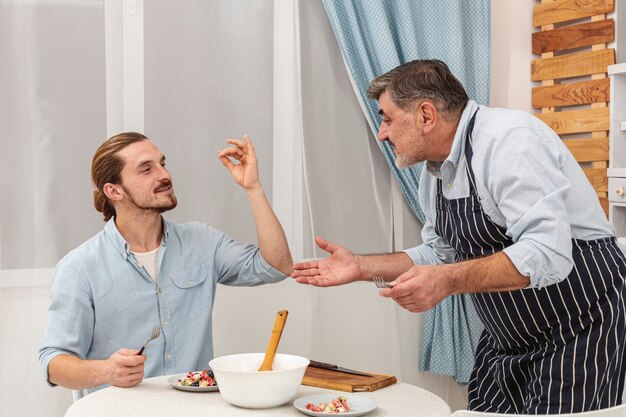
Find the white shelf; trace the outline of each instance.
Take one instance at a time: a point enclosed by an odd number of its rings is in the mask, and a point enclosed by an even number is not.
[[[622,63],[621,63],[608,66],[608,75],[626,75],[626,62]]]
[[[617,189],[625,186],[626,182],[626,1],[615,1],[614,23],[615,27],[615,37],[614,41],[616,64],[608,66],[607,70],[610,80],[610,95],[609,168],[607,172],[610,192],[608,193],[609,217],[617,236],[626,237],[626,203],[623,198],[616,194]],[[623,397],[626,401],[626,389]]]
[[[626,177],[626,168],[608,168],[607,171],[607,176],[610,177],[614,177],[621,178]]]
[[[626,180],[626,61],[608,67],[608,72],[611,84],[611,101],[610,99],[611,128],[609,134],[610,145],[609,166],[607,173],[609,180],[609,218],[615,230],[617,236],[626,236],[626,203],[623,199],[611,194],[616,192],[616,187],[623,187]]]

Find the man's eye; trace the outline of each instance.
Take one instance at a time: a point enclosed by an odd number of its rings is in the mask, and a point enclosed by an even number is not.
[[[142,171],[140,172],[146,173],[150,172],[151,168],[149,167],[142,169]]]

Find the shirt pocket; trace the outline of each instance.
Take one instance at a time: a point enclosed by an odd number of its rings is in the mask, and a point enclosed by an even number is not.
[[[208,271],[204,264],[199,264],[181,270],[170,273],[170,278],[173,284],[174,292],[174,311],[177,317],[182,320],[188,320],[208,312],[212,309],[212,302],[213,284],[211,280],[207,280],[208,276]]]

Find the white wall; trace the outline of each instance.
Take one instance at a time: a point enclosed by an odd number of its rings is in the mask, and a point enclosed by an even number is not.
[[[531,89],[533,85],[530,78],[530,60],[537,57],[531,53],[532,17],[532,11],[535,1],[531,0],[518,1],[502,0],[492,0],[492,56],[490,106],[495,107],[507,107],[532,112],[531,99]]]
[[[0,415],[33,417],[46,416],[62,416],[71,402],[71,392],[64,389],[51,390],[44,381],[39,370],[37,354],[45,326],[49,301],[49,285],[41,286],[30,286],[28,282],[21,286],[16,282],[6,282],[9,280],[0,280],[1,284],[8,285],[0,288]]]
[[[42,270],[35,280],[24,280],[20,274],[0,275],[0,376],[0,416],[18,415],[25,417],[62,416],[71,399],[70,392],[61,388],[49,389],[41,378],[36,354],[44,329],[49,298],[48,278],[51,270]],[[288,283],[279,287],[244,289],[221,288],[214,313],[231,318],[226,322],[215,323],[216,355],[228,352],[264,349],[278,305],[290,309],[290,327],[281,345],[287,351],[308,355],[311,322],[308,318],[311,293],[305,288]],[[493,47],[491,101],[492,106],[508,107],[531,111],[530,99],[531,93],[530,70],[532,21],[531,17],[533,1],[492,0]],[[406,346],[389,347],[417,353],[418,334],[415,315],[401,313],[398,322],[406,336]],[[453,408],[462,408],[464,400],[460,390],[448,390],[450,379],[441,377],[437,382],[424,387],[450,399]],[[242,332],[250,315],[267,316],[267,325]],[[351,305],[342,305],[334,312],[328,312],[328,316],[341,318]],[[370,328],[364,323],[367,332],[372,335],[384,334],[385,329]],[[237,291],[238,303],[232,302],[231,291]],[[341,357],[342,352],[338,352],[338,361],[351,359]],[[408,382],[420,385],[420,381],[414,378]],[[364,300],[353,300],[349,302],[356,304]],[[371,368],[377,367],[373,358]]]

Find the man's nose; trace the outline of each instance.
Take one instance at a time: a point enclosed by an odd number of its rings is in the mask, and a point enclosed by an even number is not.
[[[171,180],[171,175],[165,166],[160,166],[159,173],[159,177],[161,180],[166,179]]]
[[[379,127],[378,134],[378,140],[382,142],[388,139],[387,128],[386,124],[383,122],[381,122]]]

